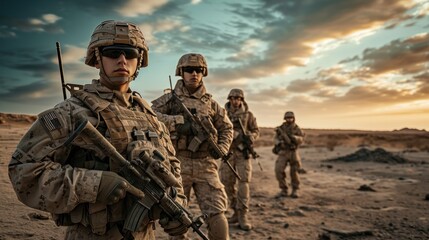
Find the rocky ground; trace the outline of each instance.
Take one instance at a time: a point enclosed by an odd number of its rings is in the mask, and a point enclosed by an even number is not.
[[[426,149],[429,145],[429,136],[427,132],[410,129],[388,132],[321,130],[306,130],[308,139],[307,144],[300,150],[306,173],[301,175],[302,188],[298,199],[287,198],[275,199],[275,195],[278,191],[277,183],[274,176],[274,164],[276,156],[271,153],[272,129],[263,129],[256,150],[260,156],[259,160],[265,170],[261,171],[255,161],[253,168],[253,180],[251,186],[250,216],[254,229],[248,232],[240,230],[235,224],[230,226],[230,239],[390,239],[429,239],[429,153]],[[12,188],[7,173],[7,164],[16,145],[34,118],[14,116],[14,120],[1,114],[0,119],[0,204],[0,239],[62,239],[65,230],[54,225],[47,213],[26,207],[18,201]],[[158,226],[156,239],[168,239]],[[193,202],[189,208],[193,213],[198,214],[198,208]],[[191,233],[192,239],[198,239],[196,234]]]

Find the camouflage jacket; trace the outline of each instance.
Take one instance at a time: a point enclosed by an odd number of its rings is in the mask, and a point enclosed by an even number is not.
[[[21,140],[17,147],[8,166],[10,179],[19,200],[28,206],[34,208],[52,213],[58,225],[63,225],[55,216],[70,214],[73,222],[67,224],[81,223],[86,225],[88,220],[83,217],[92,214],[91,207],[95,206],[98,210],[107,209],[106,219],[96,220],[102,224],[105,220],[111,222],[123,220],[127,211],[125,202],[129,201],[128,196],[117,204],[106,206],[101,206],[96,202],[102,171],[117,171],[116,166],[109,161],[109,157],[99,150],[93,148],[91,144],[76,140],[72,144],[63,145],[77,126],[77,119],[82,118],[88,119],[115,147],[127,160],[127,144],[133,141],[131,130],[134,126],[144,130],[156,132],[158,137],[154,139],[152,145],[163,153],[169,161],[165,161],[181,184],[180,163],[178,159],[174,157],[175,152],[169,137],[169,133],[164,124],[158,121],[155,114],[144,100],[136,93],[129,91],[123,94],[109,89],[101,85],[98,80],[93,80],[92,84],[85,85],[83,90],[77,92],[70,98],[50,109],[39,114],[36,121]],[[183,187],[177,187],[179,199],[185,202]]]
[[[275,145],[279,146],[281,150],[285,150],[294,149],[298,148],[304,141],[304,137],[305,135],[304,133],[298,125],[294,123],[288,125],[285,121],[284,123],[275,129],[275,134],[274,141]],[[288,143],[288,141],[285,137],[290,139],[290,143]]]
[[[234,133],[233,135],[234,139],[231,148],[240,148],[241,145],[244,138],[243,135],[244,134],[248,135],[251,141],[254,142],[259,136],[259,128],[256,119],[251,111],[249,111],[247,103],[244,100],[238,109],[233,109],[231,105],[228,101],[225,105],[227,112],[229,118],[233,124],[233,129]],[[243,133],[241,128],[239,124],[239,118],[241,122],[246,133]]]
[[[175,86],[174,91],[178,97],[191,112],[202,117],[208,117],[217,131],[217,142],[220,148],[223,152],[227,153],[233,140],[233,133],[232,124],[229,119],[224,108],[219,105],[206,90],[206,89],[203,83],[196,92],[192,94],[185,88],[183,80],[178,80]],[[172,141],[179,155],[181,151],[186,151],[188,145],[192,137],[193,136],[179,135],[175,130],[176,124],[183,124],[185,120],[183,111],[176,101],[173,100],[172,93],[168,93],[153,101],[152,109],[157,113],[159,119],[165,123],[171,132]],[[208,151],[208,144],[204,141],[197,152],[204,153]]]

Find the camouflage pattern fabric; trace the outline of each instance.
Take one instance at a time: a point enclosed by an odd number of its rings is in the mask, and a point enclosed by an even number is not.
[[[287,191],[288,187],[286,180],[286,175],[285,171],[288,164],[290,165],[290,169],[291,183],[293,189],[299,189],[300,181],[298,171],[301,167],[301,160],[298,149],[304,140],[304,133],[297,124],[294,123],[290,124],[284,123],[277,128],[281,128],[283,132],[289,135],[294,137],[296,142],[296,149],[292,149],[289,145],[285,144],[277,130],[274,140],[275,144],[280,144],[280,152],[278,153],[278,157],[275,164],[275,174],[281,190]]]
[[[98,80],[93,80],[92,84],[85,85],[83,90],[51,109],[41,113],[36,121],[21,140],[9,164],[9,177],[19,200],[28,206],[34,208],[52,213],[57,224],[68,226],[66,239],[122,239],[122,225],[131,200],[127,197],[112,205],[104,205],[96,202],[102,171],[113,170],[118,167],[111,164],[108,157],[93,148],[92,144],[83,142],[78,138],[70,145],[63,145],[76,126],[78,119],[83,118],[88,119],[117,149],[128,160],[127,143],[133,141],[131,130],[133,126],[137,127],[143,130],[151,130],[157,133],[158,137],[146,142],[152,146],[158,149],[167,156],[169,167],[181,183],[180,168],[180,161],[174,157],[175,152],[170,140],[169,133],[164,124],[158,121],[155,114],[146,102],[137,95],[129,91],[123,94],[117,91],[113,91],[101,85]],[[147,227],[135,233],[137,239],[153,239],[152,227]],[[182,187],[177,187],[178,197],[186,205]]]
[[[247,132],[245,134],[249,135],[254,142],[259,136],[259,129],[254,115],[248,109],[247,102],[243,101],[240,108],[234,111],[234,110],[229,102],[225,104],[225,108],[227,111],[229,117],[233,124],[234,135],[234,139],[230,149],[233,154],[230,158],[229,161],[236,170],[241,179],[239,181],[226,164],[222,164],[220,168],[220,174],[222,183],[225,185],[225,188],[231,208],[235,210],[241,210],[245,211],[249,205],[250,199],[250,189],[249,185],[251,181],[252,171],[252,159],[250,155],[247,160],[243,153],[243,134],[238,122],[239,118]]]
[[[220,181],[218,173],[218,163],[210,156],[208,143],[204,141],[196,152],[187,151],[187,146],[193,136],[189,135],[180,135],[175,130],[176,125],[187,121],[183,116],[179,106],[173,101],[171,93],[164,95],[153,101],[152,109],[157,113],[159,119],[164,122],[171,132],[171,138],[181,164],[183,184],[186,196],[190,197],[191,188],[193,189],[201,211],[209,217],[206,222],[210,224],[212,218],[216,218],[219,214],[223,215],[227,207],[227,198],[223,185]],[[185,87],[183,80],[178,80],[174,90],[175,92],[189,110],[199,116],[209,116],[210,119],[217,131],[217,142],[222,151],[227,152],[231,144],[233,132],[231,123],[227,116],[226,111],[215,102],[207,92],[203,83],[196,92],[191,95]],[[209,236],[214,234],[210,231],[215,228],[209,226]],[[176,239],[185,239],[185,237],[181,237]]]

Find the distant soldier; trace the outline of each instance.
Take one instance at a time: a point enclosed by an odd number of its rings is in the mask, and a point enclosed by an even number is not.
[[[227,155],[233,136],[232,125],[225,111],[212,97],[207,91],[202,78],[208,75],[206,59],[200,54],[190,53],[184,55],[179,59],[176,69],[176,76],[182,77],[176,84],[172,93],[165,94],[152,102],[152,107],[157,113],[159,119],[165,123],[171,132],[171,139],[176,150],[177,156],[181,162],[183,184],[185,193],[189,199],[192,188],[193,189],[202,213],[207,214],[208,234],[210,239],[229,239],[229,228],[225,213],[227,206],[227,198],[224,187],[219,178],[218,171],[218,164],[215,160]],[[215,151],[214,145],[209,144],[211,139],[216,144],[219,151]],[[181,239],[186,238],[184,235]]]
[[[295,122],[295,116],[293,112],[289,111],[285,113],[284,118],[285,122],[280,126],[275,129],[275,138],[274,140],[275,144],[273,152],[279,155],[275,165],[275,172],[281,191],[275,197],[284,197],[288,196],[288,186],[286,180],[286,174],[285,172],[288,162],[290,166],[290,172],[292,191],[290,196],[293,198],[298,198],[298,191],[300,183],[299,175],[299,171],[301,168],[301,160],[298,151],[299,146],[304,142],[304,133]]]
[[[234,134],[234,139],[230,149],[232,155],[229,161],[231,164],[237,171],[241,179],[238,182],[238,189],[236,185],[237,181],[236,177],[226,164],[222,164],[220,170],[221,180],[225,187],[231,207],[234,211],[233,216],[227,221],[230,223],[239,223],[240,228],[244,230],[250,230],[252,226],[248,217],[250,194],[250,190],[249,185],[251,180],[252,170],[252,160],[251,152],[253,143],[259,137],[259,129],[254,115],[249,111],[248,106],[244,98],[244,92],[240,89],[232,89],[227,97],[229,101],[224,105],[229,117],[233,124]]]
[[[95,28],[88,46],[85,64],[99,69],[99,79],[93,80],[91,84],[84,85],[82,90],[75,91],[70,98],[39,114],[38,118],[19,143],[8,166],[10,180],[19,200],[30,207],[51,213],[57,225],[67,227],[65,239],[115,240],[124,239],[154,239],[153,221],[160,216],[158,205],[154,205],[144,219],[145,225],[136,226],[137,230],[128,230],[124,225],[134,203],[138,200],[143,203],[152,201],[139,189],[135,187],[121,175],[121,166],[102,150],[96,148],[94,143],[79,136],[72,142],[67,141],[72,133],[76,130],[81,119],[88,120],[115,148],[122,157],[129,160],[135,160],[132,156],[143,154],[152,156],[156,153],[165,157],[163,164],[181,184],[180,165],[169,137],[169,132],[163,123],[159,121],[147,102],[129,88],[130,84],[136,77],[140,68],[148,66],[148,49],[143,34],[137,26],[131,23],[110,20],[103,22]],[[169,235],[180,235],[188,230],[179,220],[164,218],[160,224]],[[186,201],[182,186],[171,187],[171,195],[174,191],[177,202],[186,205]]]

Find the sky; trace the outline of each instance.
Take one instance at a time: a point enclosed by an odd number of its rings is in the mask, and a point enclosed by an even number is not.
[[[208,75],[203,81],[215,100],[222,106],[226,103],[229,91],[233,88],[239,88],[245,91],[245,99],[261,127],[274,127],[282,124],[285,111],[294,111],[298,125],[303,128],[375,130],[392,130],[406,128],[429,129],[429,0],[297,0],[293,1],[261,0],[242,1],[220,0],[120,0],[103,1],[99,0],[76,0],[72,1],[52,0],[37,1],[2,1],[0,11],[0,52],[3,56],[0,67],[0,112],[11,113],[37,114],[63,101],[55,42],[60,42],[65,79],[66,83],[85,84],[98,77],[98,70],[84,64],[86,49],[94,28],[103,21],[110,19],[133,22],[141,28],[149,47],[149,66],[141,69],[138,77],[130,87],[139,93],[149,102],[162,95],[164,89],[169,88],[168,76],[171,75],[174,84],[179,77],[174,76],[178,59],[184,54],[193,52],[204,54],[208,64]]]

